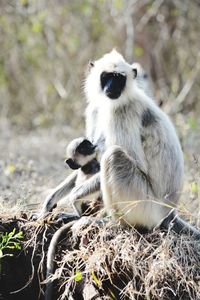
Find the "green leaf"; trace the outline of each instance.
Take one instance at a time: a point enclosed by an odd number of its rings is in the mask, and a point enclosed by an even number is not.
[[[93,271],[92,273],[92,277],[96,284],[96,285],[100,286],[101,284],[101,283]]]
[[[17,248],[13,245],[14,246],[8,246],[5,248],[9,249],[13,249]]]
[[[82,280],[83,278],[82,273],[78,270],[77,269],[75,276],[75,281],[78,282]]]
[[[17,250],[21,250],[21,246],[18,242],[17,244],[16,242],[15,247]]]
[[[24,236],[22,231],[18,232],[15,236],[15,238],[19,239],[23,239]]]
[[[13,230],[13,231],[8,234],[9,239],[10,238],[14,236],[16,229],[15,227]]]

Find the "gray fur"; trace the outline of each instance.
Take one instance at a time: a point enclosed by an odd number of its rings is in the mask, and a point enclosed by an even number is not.
[[[183,174],[183,156],[178,138],[171,122],[167,116],[158,108],[154,101],[135,84],[133,82],[131,66],[127,64],[119,54],[114,53],[110,53],[95,63],[94,67],[86,80],[86,92],[88,103],[86,114],[86,119],[88,124],[87,128],[93,128],[92,132],[88,131],[88,137],[95,142],[103,135],[105,139],[105,147],[102,152],[100,180],[104,203],[107,213],[111,215],[115,218],[119,215],[132,225],[139,225],[151,228],[156,226],[168,213],[176,204],[180,194],[182,186]],[[127,77],[126,89],[118,99],[113,101],[104,95],[99,93],[98,84],[93,80],[98,80],[98,76],[95,69],[96,67],[99,72],[123,72]],[[98,108],[98,117],[94,120],[92,117],[93,110]],[[85,193],[88,187],[82,185],[80,189]]]
[[[54,262],[56,251],[57,246],[61,238],[61,236],[65,234],[66,237],[68,232],[69,231],[74,224],[75,224],[76,220],[74,220],[64,225],[56,231],[52,238],[48,249],[47,256],[47,263],[46,278],[48,281],[46,285],[45,296],[45,300],[50,300],[52,299],[53,287],[53,281],[50,279],[49,278],[54,272]]]
[[[58,201],[65,197],[75,186],[76,178],[77,180],[78,170],[75,170],[60,184],[55,188],[53,190],[47,197],[44,202],[41,211],[38,215],[38,218],[43,218],[47,215],[49,211],[51,211],[53,207],[57,205]]]
[[[76,191],[78,192],[78,198],[81,198],[81,191],[85,195],[87,195],[87,189],[89,186],[89,192],[96,192],[97,188],[100,187],[100,175],[96,176],[93,181],[89,181],[90,187],[86,181],[85,185],[86,191],[80,185],[80,189],[77,190],[77,188],[73,189],[76,184],[78,171],[74,171],[73,173],[68,176],[60,185],[53,189],[51,193],[45,200],[41,212],[37,215],[41,218],[45,216],[59,201],[67,196],[71,191],[71,194],[67,197],[66,202],[68,202],[69,198],[76,199]],[[98,106],[94,103],[90,103],[86,109],[86,135],[93,143],[97,145],[100,156],[104,153],[105,149],[105,142],[106,144],[105,136],[100,127],[97,128],[96,124],[101,124],[101,119],[99,119],[99,110]],[[152,91],[150,87],[149,80],[144,76],[145,72],[142,67],[138,64],[134,63],[131,67],[137,69],[137,75],[136,82],[139,88],[140,88],[147,94],[152,94]],[[121,108],[116,113],[121,115],[121,117],[126,118],[126,112],[129,108],[125,106]],[[92,70],[94,66],[88,71],[88,75]]]
[[[137,70],[137,76],[135,80],[135,82],[139,88],[143,90],[146,94],[147,95],[152,98],[154,97],[154,94],[151,82],[148,75],[141,65],[138,63],[133,63],[131,66],[132,68]]]
[[[151,110],[150,109],[146,109],[142,114],[142,125],[143,127],[147,127],[152,125],[152,126],[156,124],[157,120],[155,116]]]
[[[85,89],[88,105],[86,111],[86,136],[96,144],[101,140],[105,141],[101,146],[100,152],[101,160],[101,172],[95,175],[82,184],[71,191],[70,196],[74,201],[97,190],[100,186],[100,180],[104,204],[107,213],[115,219],[121,219],[134,226],[143,226],[151,229],[161,222],[177,204],[181,192],[183,179],[183,155],[178,138],[172,123],[168,117],[143,90],[142,91],[134,81],[131,66],[115,50],[96,61],[87,78]],[[120,97],[114,101],[108,98],[101,89],[99,80],[101,72],[114,72],[123,74],[127,77],[126,86]]]
[[[99,164],[96,159],[97,153],[95,148],[93,153],[89,155],[84,155],[77,152],[78,147],[84,139],[85,138],[78,138],[73,140],[69,143],[69,144],[66,151],[68,155],[69,156],[67,157],[72,159],[82,167],[78,170],[74,188],[73,193],[75,192],[76,194],[76,198],[74,199],[73,197],[69,197],[69,200],[77,214],[80,216],[82,215],[82,202],[91,200],[96,199],[100,197],[100,192],[99,194],[100,189],[99,184],[95,190],[99,193],[90,197],[89,196],[87,192],[84,196],[84,193],[81,188],[79,188],[83,183],[88,181],[95,173],[99,172],[99,168],[96,167],[92,169],[90,169],[90,172],[84,172],[84,167],[87,167],[88,164],[93,162],[95,160],[95,164]],[[86,199],[83,198],[87,195]],[[81,196],[80,198],[79,196],[79,192]],[[75,191],[76,188],[76,193]]]

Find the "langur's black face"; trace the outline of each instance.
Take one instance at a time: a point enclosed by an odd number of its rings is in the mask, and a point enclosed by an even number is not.
[[[65,161],[71,169],[75,170],[78,169],[85,164],[88,162],[88,157],[91,156],[91,160],[95,157],[93,156],[92,156],[95,152],[96,145],[93,145],[89,140],[85,139],[81,142],[81,143],[77,145],[76,149],[75,149],[73,157],[68,159]],[[85,163],[84,162],[85,160]]]
[[[79,154],[84,155],[82,156],[90,155],[94,154],[96,146],[92,144],[89,140],[85,139],[78,145],[77,149],[76,147],[76,152]]]
[[[101,87],[102,89],[106,95],[108,97],[111,99],[118,99],[121,95],[125,87],[126,83],[126,75],[124,74],[119,73],[115,72],[102,72],[101,77],[100,75]]]

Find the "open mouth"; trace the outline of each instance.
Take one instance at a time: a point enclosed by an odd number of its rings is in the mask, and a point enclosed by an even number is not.
[[[102,90],[104,91],[107,96],[111,99],[115,99],[119,98],[125,87],[126,81],[126,76],[120,73],[114,72],[103,72],[100,77]]]

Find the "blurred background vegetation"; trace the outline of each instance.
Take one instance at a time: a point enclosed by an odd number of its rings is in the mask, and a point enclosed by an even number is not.
[[[39,126],[48,126],[54,123],[73,123],[74,119],[82,117],[85,105],[81,91],[84,75],[84,71],[89,60],[101,57],[105,53],[115,47],[122,53],[129,62],[138,61],[150,73],[158,99],[162,100],[171,113],[183,113],[188,115],[190,124],[195,128],[196,118],[200,111],[200,105],[198,100],[200,92],[199,80],[200,58],[200,37],[199,33],[200,23],[200,2],[184,0],[157,0],[153,1],[143,0],[115,0],[109,1],[77,0],[73,1],[61,0],[0,0],[0,43],[1,47],[0,56],[0,110],[2,118],[6,118],[13,124],[33,128]]]
[[[152,81],[155,97],[165,111],[173,118],[181,140],[185,155],[187,174],[190,185],[190,196],[197,199],[199,180],[199,162],[198,162],[200,142],[199,126],[200,122],[200,31],[200,0],[112,0],[108,1],[102,0],[1,0],[0,5],[0,122],[2,132],[6,130],[6,126],[20,132],[27,132],[44,128],[51,128],[56,125],[61,129],[64,125],[83,133],[85,100],[83,92],[84,72],[89,60],[98,58],[115,47],[120,51],[131,64],[133,61],[140,62],[147,71]]]

